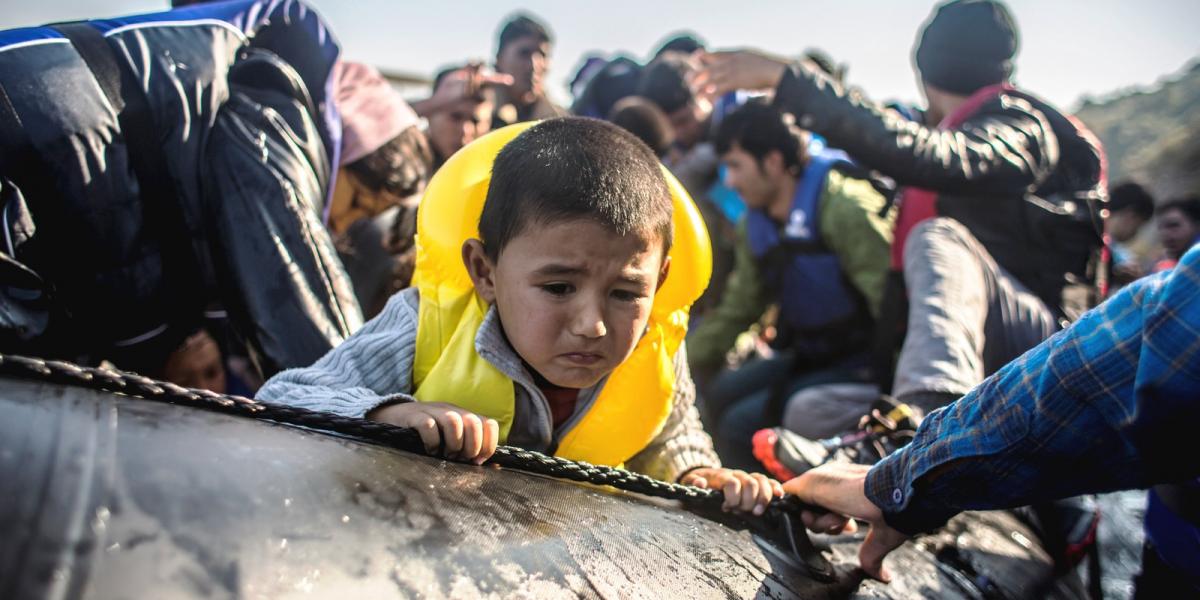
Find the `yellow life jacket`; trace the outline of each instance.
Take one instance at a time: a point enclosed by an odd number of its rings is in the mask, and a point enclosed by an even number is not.
[[[461,258],[461,247],[467,239],[478,238],[478,222],[490,182],[492,163],[502,147],[534,123],[522,123],[499,129],[471,143],[449,159],[430,181],[418,211],[416,268],[413,281],[420,294],[417,340],[413,374],[414,397],[423,402],[446,402],[499,421],[502,443],[506,440],[513,421],[515,401],[514,382],[476,352],[475,337],[489,306],[477,295]],[[672,194],[674,238],[669,276],[655,295],[647,330],[629,357],[610,374],[593,406],[561,440],[556,456],[616,467],[647,446],[662,429],[671,410],[675,386],[673,357],[685,338],[689,307],[705,289],[711,272],[711,247],[698,210],[677,180],[663,169]]]

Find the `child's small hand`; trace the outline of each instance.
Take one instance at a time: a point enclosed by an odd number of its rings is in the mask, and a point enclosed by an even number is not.
[[[441,445],[444,449],[444,457],[482,465],[495,452],[499,438],[499,427],[496,421],[445,403],[406,402],[382,407],[369,413],[366,418],[413,429],[419,433],[428,453],[435,454]]]
[[[782,485],[777,481],[759,473],[750,474],[743,471],[720,468],[698,468],[687,473],[680,482],[684,484],[704,488],[722,489],[726,500],[722,507],[724,511],[734,510],[761,515],[773,497],[779,497],[783,495]]]

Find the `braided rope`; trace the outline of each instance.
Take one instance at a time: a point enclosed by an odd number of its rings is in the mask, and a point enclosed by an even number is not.
[[[183,405],[235,415],[345,434],[411,452],[424,454],[424,446],[416,431],[388,424],[284,405],[256,401],[248,398],[189,388],[127,372],[81,366],[68,362],[0,354],[0,375],[51,382],[124,394],[132,397]],[[719,509],[725,498],[721,491],[662,481],[629,470],[575,461],[515,447],[500,445],[488,462],[512,469],[585,483],[608,486],[653,497],[679,501],[692,508],[710,510]],[[821,510],[803,504],[794,497],[787,496],[772,500],[762,518],[776,524],[783,514],[795,514],[802,509]]]

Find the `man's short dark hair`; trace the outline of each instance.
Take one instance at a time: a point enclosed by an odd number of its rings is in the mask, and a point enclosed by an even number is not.
[[[656,104],[640,96],[629,96],[618,101],[614,106],[608,120],[635,135],[641,140],[658,156],[664,156],[674,141],[674,132],[667,117]]]
[[[665,254],[672,242],[672,198],[658,160],[647,146],[631,134],[613,124],[591,118],[567,117],[544,121],[523,132],[503,147],[493,163],[492,175],[479,223],[479,234],[487,254],[494,262],[508,243],[529,226],[575,220],[591,220],[622,236],[639,232],[652,232],[662,239]]]
[[[770,151],[780,151],[787,167],[798,175],[802,166],[807,160],[807,148],[805,135],[792,121],[790,116],[760,100],[751,100],[725,117],[719,125],[716,137],[716,147],[719,155],[724,155],[736,145],[756,159],[760,164]]]
[[[501,29],[498,40],[497,56],[502,53],[508,44],[519,39],[530,37],[536,38],[541,43],[553,43],[552,37],[547,26],[530,14],[517,14],[508,20]]]
[[[1155,214],[1162,215],[1169,211],[1176,210],[1180,211],[1188,218],[1195,223],[1200,224],[1200,196],[1186,196],[1188,197],[1176,198],[1159,204],[1155,210]]]
[[[637,95],[645,97],[655,103],[667,114],[674,113],[695,99],[687,79],[693,69],[685,56],[675,53],[667,53],[653,61],[643,69]]]
[[[1153,196],[1136,182],[1128,181],[1115,186],[1110,190],[1108,208],[1111,213],[1127,210],[1133,211],[1136,215],[1144,220],[1148,220],[1154,215],[1155,205]]]

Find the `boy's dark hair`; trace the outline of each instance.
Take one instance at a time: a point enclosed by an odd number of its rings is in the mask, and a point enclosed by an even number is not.
[[[546,25],[531,15],[525,14],[517,14],[508,20],[501,29],[498,40],[497,56],[502,53],[507,45],[516,40],[527,37],[534,37],[540,42],[553,43],[552,37]]]
[[[1155,205],[1154,198],[1142,186],[1135,182],[1129,181],[1115,186],[1110,190],[1108,208],[1111,213],[1127,210],[1131,210],[1139,217],[1147,221],[1154,215]]]
[[[791,117],[762,101],[752,100],[728,115],[721,121],[716,136],[716,148],[719,155],[724,155],[736,145],[752,156],[760,163],[770,151],[779,151],[782,155],[787,168],[798,176],[802,167],[807,161],[807,144],[803,132],[791,122]]]
[[[365,186],[376,192],[385,191],[400,197],[408,197],[418,192],[422,184],[428,181],[433,169],[433,153],[425,135],[417,126],[408,128],[373,152],[344,167],[355,174]]]
[[[644,68],[639,86],[637,95],[642,96],[654,102],[667,114],[673,113],[686,106],[694,97],[687,79],[693,69],[685,56],[675,53],[668,53],[657,58]]]
[[[629,96],[618,101],[614,106],[608,120],[635,135],[660,157],[665,155],[674,141],[674,132],[667,117],[656,104],[641,96]]]
[[[1186,196],[1188,197],[1176,198],[1159,204],[1155,210],[1155,214],[1160,215],[1172,210],[1178,210],[1195,223],[1200,224],[1200,196]]]
[[[613,124],[591,118],[567,117],[544,121],[523,132],[503,147],[493,163],[492,176],[479,222],[480,239],[489,258],[495,261],[507,244],[529,226],[581,219],[596,221],[617,235],[651,231],[661,237],[665,255],[672,243],[672,199],[658,160],[647,146],[631,134]]]

